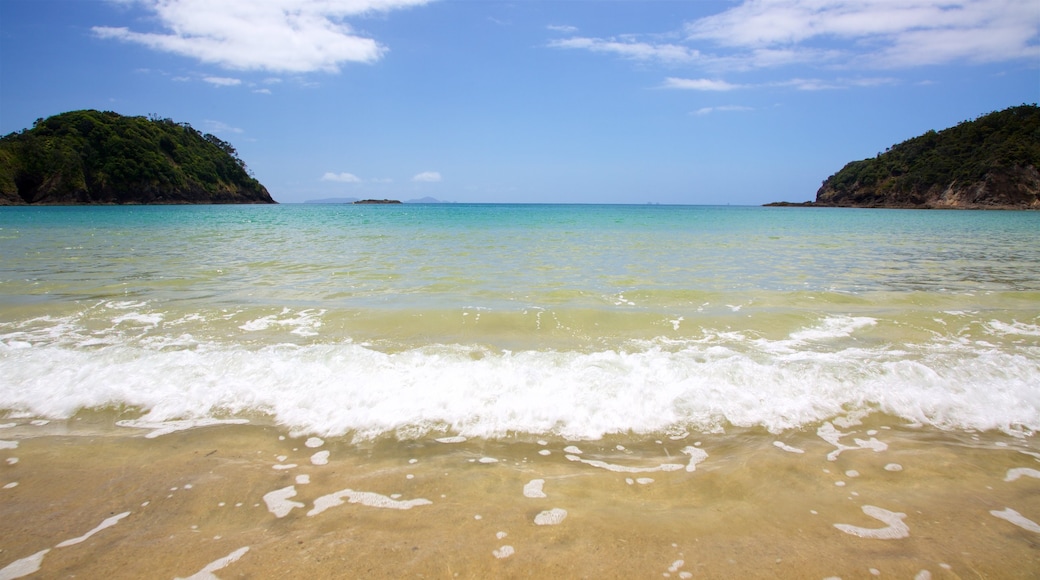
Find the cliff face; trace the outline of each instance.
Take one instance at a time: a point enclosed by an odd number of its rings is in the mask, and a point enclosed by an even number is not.
[[[0,205],[263,203],[275,203],[264,186],[251,176],[231,145],[212,135],[203,135],[188,125],[171,121],[122,116],[115,113],[86,110],[66,113],[38,121],[31,129],[0,138]]]
[[[1023,105],[987,115],[940,132],[931,131],[921,136],[896,145],[874,158],[850,163],[823,182],[813,205],[851,207],[998,209],[1040,209],[1040,108],[1034,105]]]

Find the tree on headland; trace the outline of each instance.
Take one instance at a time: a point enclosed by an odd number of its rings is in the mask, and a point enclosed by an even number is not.
[[[941,131],[931,131],[893,146],[873,158],[851,162],[823,182],[814,205],[873,207],[1040,208],[1040,107],[1024,104],[985,115]]]
[[[210,134],[203,134],[189,125],[166,118],[127,117],[109,111],[81,110],[36,120],[32,128],[9,134],[0,140],[0,205],[45,204],[163,204],[194,203],[275,203],[266,189],[252,176],[232,145]]]

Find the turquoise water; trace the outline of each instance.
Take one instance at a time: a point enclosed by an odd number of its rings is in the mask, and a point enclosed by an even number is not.
[[[366,437],[392,432],[448,431],[493,438],[513,431],[591,437],[624,432],[714,431],[736,425],[779,431],[802,428],[849,412],[882,413],[937,427],[1032,432],[1040,423],[1040,212],[846,210],[817,208],[449,204],[384,206],[335,205],[0,208],[0,409],[53,419],[86,409],[116,405],[138,407],[150,420],[261,417],[300,431]]]

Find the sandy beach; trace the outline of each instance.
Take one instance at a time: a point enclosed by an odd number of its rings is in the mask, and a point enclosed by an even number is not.
[[[63,422],[5,420],[0,517],[2,578],[15,578],[38,567],[37,577],[180,578],[340,578],[344,577],[507,578],[519,577],[824,578],[837,577],[1032,578],[1040,567],[1040,451],[1031,440],[988,434],[967,435],[903,427],[889,417],[840,428],[828,422],[817,430],[774,436],[759,430],[707,435],[613,438],[596,441],[532,440],[464,440],[448,436],[399,441],[389,437],[367,442],[292,436],[270,425],[219,425],[158,434],[158,430],[107,427],[114,419],[97,413]]]

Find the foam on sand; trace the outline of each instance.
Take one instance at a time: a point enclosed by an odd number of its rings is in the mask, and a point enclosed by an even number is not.
[[[539,526],[552,525],[559,525],[567,516],[567,511],[561,508],[554,508],[550,510],[543,511],[536,515],[534,519],[534,523]]]
[[[387,496],[372,492],[355,491],[350,489],[345,489],[340,491],[317,498],[314,502],[314,508],[307,512],[307,516],[314,516],[332,507],[343,505],[343,497],[350,503],[359,504],[371,507],[392,509],[407,510],[417,506],[432,505],[431,501],[423,498],[401,501],[393,499]]]
[[[1025,476],[1040,479],[1040,470],[1029,468],[1013,468],[1008,470],[1004,482],[1011,482],[1016,480],[1023,476]]]
[[[0,449],[16,449],[18,446],[18,442],[14,441],[0,440]]]
[[[0,569],[0,580],[11,580],[23,577],[36,572],[40,569],[44,557],[51,549],[44,549],[30,556],[15,561]]]
[[[217,425],[246,424],[250,422],[245,419],[195,419],[191,420],[154,421],[136,420],[121,420],[116,422],[116,425],[123,427],[142,429],[152,429],[152,431],[144,436],[150,439],[175,432],[185,430],[196,428]]]
[[[247,546],[238,549],[227,555],[210,563],[197,573],[184,579],[178,578],[174,580],[220,580],[213,573],[224,568],[240,559],[245,554],[249,551],[249,547]]]
[[[675,471],[683,469],[684,466],[680,464],[664,464],[654,467],[635,467],[613,464],[598,460],[592,460],[584,459],[576,455],[566,455],[565,457],[569,460],[583,463],[595,467],[614,472],[629,473],[642,473],[668,471]]]
[[[909,528],[902,520],[906,517],[906,513],[894,512],[870,505],[865,505],[861,507],[865,514],[888,524],[885,528],[865,528],[844,524],[833,524],[838,529],[848,534],[864,538],[881,539],[901,539],[909,536]]]
[[[54,546],[57,548],[65,547],[80,543],[88,539],[95,534],[107,528],[115,525],[122,519],[130,515],[131,512],[127,511],[108,518],[102,521],[99,525],[92,529],[82,536],[64,541]]]
[[[267,506],[269,511],[278,518],[285,517],[292,509],[306,507],[303,503],[292,501],[288,498],[296,497],[297,493],[294,486],[290,486],[267,493],[262,497]]]
[[[523,495],[528,498],[545,498],[548,496],[543,492],[544,479],[534,479],[524,485],[523,491]]]
[[[692,472],[696,470],[696,465],[708,458],[708,453],[698,447],[690,446],[682,448],[681,453],[690,456],[690,460],[685,468],[687,472]],[[673,469],[662,469],[662,471],[670,471]],[[665,467],[665,464],[660,467]]]
[[[1026,530],[1036,533],[1040,533],[1040,525],[1025,517],[1015,510],[1008,508],[1001,511],[991,509],[990,514],[994,516],[1007,521]]]
[[[310,460],[313,465],[319,466],[328,464],[329,460],[330,452],[331,451],[325,450],[314,453],[311,457]]]
[[[835,446],[837,449],[829,453],[826,458],[830,461],[836,461],[839,455],[844,451],[863,449],[870,449],[879,452],[887,450],[888,445],[872,437],[868,440],[854,438],[855,446],[850,446],[845,444],[840,441],[841,438],[850,434],[837,430],[830,421],[824,423],[817,430],[817,435],[821,438]]]
[[[773,445],[779,449],[791,453],[804,454],[805,452],[803,449],[797,448],[786,444],[780,441],[774,441]]]
[[[500,549],[493,550],[492,554],[498,559],[502,559],[507,558],[513,555],[515,551],[513,547],[509,545],[503,545]]]

